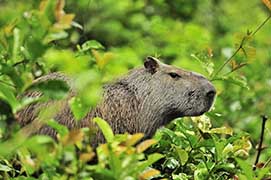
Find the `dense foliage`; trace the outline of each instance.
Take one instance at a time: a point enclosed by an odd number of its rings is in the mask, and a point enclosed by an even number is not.
[[[271,160],[270,137],[271,122],[266,119],[271,113],[271,69],[271,25],[270,18],[271,0],[236,1],[220,0],[205,1],[193,0],[188,1],[182,0],[127,0],[123,1],[103,0],[96,1],[90,0],[67,1],[61,0],[48,0],[36,1],[32,0],[18,1],[1,0],[0,5],[0,174],[0,179],[93,179],[173,179],[177,180],[192,179],[267,179],[271,177],[270,164]],[[59,107],[57,103],[53,106],[43,110],[39,115],[38,120],[56,129],[58,133],[58,141],[46,136],[29,136],[37,124],[33,123],[21,128],[16,122],[16,113],[30,103],[61,99],[67,97],[68,87],[64,81],[56,80],[32,85],[33,80],[50,72],[61,71],[73,77],[78,94],[69,101],[73,113],[78,121],[86,114],[90,107],[94,107],[99,100],[103,84],[125,73],[130,69],[141,64],[147,55],[156,56],[168,63],[201,73],[210,79],[216,87],[218,94],[213,109],[201,117],[177,119],[167,126],[157,131],[153,139],[141,141],[143,134],[130,134],[114,135],[105,121],[98,118],[94,120],[102,130],[107,141],[95,150],[88,143],[94,131],[90,128],[71,131],[52,120]],[[20,98],[28,90],[39,90],[45,95],[37,98]],[[261,157],[254,164],[257,152]],[[263,145],[256,145],[263,139]]]

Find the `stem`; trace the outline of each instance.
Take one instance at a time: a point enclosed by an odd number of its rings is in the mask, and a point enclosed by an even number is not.
[[[244,37],[243,38],[239,46],[232,55],[232,56],[229,57],[218,69],[212,76],[212,80],[211,78],[212,81],[224,67],[231,61],[234,56],[236,56],[237,53],[242,49],[246,39],[247,39],[248,36],[252,36],[251,37],[255,35],[271,18],[271,13],[255,30]]]
[[[254,36],[264,25],[268,22],[271,17],[271,14],[261,23],[251,35]]]
[[[256,170],[256,165],[258,164],[261,152],[263,149],[262,150],[262,145],[264,137],[264,134],[266,122],[268,118],[266,115],[262,115],[261,118],[262,116],[262,123],[261,134],[259,144],[257,149],[257,151],[258,149],[256,158],[253,168],[253,170]]]
[[[263,167],[264,168],[268,166],[268,165],[271,161],[271,156],[266,162]]]
[[[214,78],[214,76],[215,78],[217,74],[228,64],[235,55],[239,52],[242,47],[241,43],[240,45],[232,55],[231,57],[230,57],[221,65],[213,76],[213,78],[211,79],[213,82]]]
[[[14,67],[18,66],[18,65],[27,63],[29,61],[27,60],[23,60],[18,62],[17,62],[12,65]]]

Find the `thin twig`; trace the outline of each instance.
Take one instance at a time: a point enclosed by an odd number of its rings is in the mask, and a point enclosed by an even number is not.
[[[12,65],[14,67],[18,66],[18,65],[27,63],[29,61],[27,60],[23,60],[18,62],[17,62]]]
[[[265,20],[265,21],[262,22],[251,35],[254,36],[264,25],[268,22],[271,17],[271,13]]]
[[[265,163],[263,167],[264,168],[268,166],[268,165],[271,161],[271,156]]]
[[[243,38],[239,46],[232,55],[232,56],[229,57],[218,69],[212,76],[212,80],[211,78],[212,81],[222,69],[231,61],[233,57],[237,55],[239,51],[243,49],[243,44],[244,46],[245,41],[248,37],[248,36],[252,37],[253,36],[268,22],[271,18],[271,14],[254,30],[254,31],[250,33],[248,33],[248,35],[244,37]]]
[[[231,57],[230,57],[221,65],[213,76],[212,80],[214,80],[214,76],[215,78],[217,74],[229,63],[232,59],[242,48],[242,44],[240,44],[240,45],[232,55]]]
[[[256,158],[253,168],[253,170],[256,170],[256,167],[259,161],[260,156],[262,149],[262,145],[264,137],[264,134],[266,122],[268,118],[266,115],[262,115],[261,118],[262,116],[262,125],[260,139],[259,144],[257,149],[257,151],[258,149]]]

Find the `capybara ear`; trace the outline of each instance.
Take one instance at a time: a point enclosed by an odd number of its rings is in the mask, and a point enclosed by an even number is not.
[[[149,56],[145,59],[144,66],[151,74],[154,74],[157,70],[159,67],[159,63],[157,59],[151,56]]]

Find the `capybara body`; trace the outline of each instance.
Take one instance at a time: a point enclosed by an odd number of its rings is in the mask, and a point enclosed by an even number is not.
[[[209,81],[201,75],[172,66],[164,64],[152,57],[148,57],[145,62],[143,67],[136,68],[132,70],[125,76],[111,83],[104,86],[104,91],[102,101],[98,103],[97,107],[90,111],[81,121],[77,122],[74,118],[68,104],[68,99],[62,100],[60,111],[55,115],[54,119],[71,129],[90,126],[94,124],[90,121],[95,117],[101,117],[109,123],[114,133],[123,133],[127,132],[132,134],[139,132],[144,133],[146,137],[151,137],[158,128],[168,123],[172,120],[178,117],[189,116],[198,116],[209,110],[212,105],[215,95],[215,89]],[[30,105],[18,113],[18,119],[21,124],[25,125],[31,122],[37,117],[38,109],[48,107],[51,102],[45,103],[38,103]],[[54,73],[42,77],[36,80],[37,82],[49,79],[61,79],[70,82],[71,80],[64,75],[59,73]],[[46,134],[55,137],[57,132],[44,124],[35,133]],[[99,131],[91,144],[95,145],[104,141],[102,134]],[[41,96],[40,92],[31,92],[26,96]],[[70,98],[75,93],[72,86]]]

